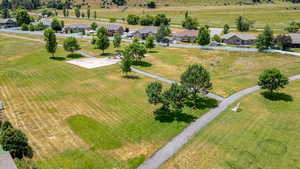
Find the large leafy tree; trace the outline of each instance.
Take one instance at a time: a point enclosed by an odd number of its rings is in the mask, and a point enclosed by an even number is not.
[[[145,47],[150,50],[154,48],[155,47],[154,38],[151,36],[149,36],[146,38]]]
[[[199,25],[199,23],[197,19],[198,18],[194,18],[190,16],[186,16],[188,17],[185,17],[185,19],[182,23],[182,27],[186,29],[193,30],[197,30]]]
[[[139,24],[140,17],[136,15],[131,14],[129,15],[128,15],[127,19],[127,23],[130,25],[135,25]]]
[[[12,157],[22,159],[23,157],[27,157],[32,158],[33,154],[32,150],[28,143],[28,139],[25,134],[21,131],[17,129],[11,128],[7,128],[9,129],[5,130],[1,133],[0,142],[0,143],[5,151],[9,151]]]
[[[210,76],[209,73],[202,65],[198,64],[192,64],[194,65],[190,65],[187,69],[181,76],[181,84],[186,87],[192,90],[193,91],[193,95],[196,96],[197,93],[202,91],[206,92],[212,89],[212,84],[210,80]]]
[[[259,35],[256,43],[256,47],[261,51],[262,50],[268,49],[273,47],[274,45],[273,41],[274,41],[273,33],[272,29],[268,26],[267,25],[264,29],[263,33]]]
[[[198,36],[196,40],[196,42],[200,45],[208,45],[210,42],[210,33],[209,29],[205,26],[203,28],[202,26],[199,30]]]
[[[60,23],[59,20],[56,18],[54,18],[51,23],[51,27],[54,31],[58,32],[56,31],[61,31],[62,29],[61,21]]]
[[[141,61],[145,56],[145,55],[147,52],[146,48],[144,44],[140,43],[136,40],[131,44],[129,45],[124,49],[128,51],[130,56],[132,60]]]
[[[105,49],[106,49],[110,46],[110,42],[108,36],[106,28],[102,27],[99,30],[98,28],[97,34],[96,45],[96,49],[98,49],[102,50],[102,53],[104,53]]]
[[[156,40],[159,42],[166,42],[167,40],[166,38],[171,34],[171,30],[170,30],[169,26],[162,24],[159,28],[156,35]]]
[[[119,48],[121,45],[122,38],[120,34],[119,33],[115,33],[117,34],[114,34],[114,38],[113,42],[114,48]]]
[[[74,37],[69,37],[65,39],[64,42],[63,46],[65,50],[73,53],[75,51],[80,49],[80,45],[78,43],[77,39]]]
[[[154,18],[154,24],[153,22],[154,26],[166,25],[170,25],[169,24],[171,20],[170,18],[167,18],[165,14],[157,14]]]
[[[184,106],[184,104],[189,95],[189,92],[185,86],[180,85],[176,83],[173,83],[170,88],[163,92],[163,103],[164,105],[168,105],[169,109],[173,111],[181,110]]]
[[[297,33],[300,28],[300,22],[298,22],[298,23],[294,21],[292,22],[288,25],[289,26],[285,28],[285,30],[291,33]]]
[[[27,25],[31,22],[31,18],[27,11],[28,10],[22,9],[18,9],[17,11],[16,9],[16,14],[15,14],[17,22],[17,23],[20,27],[22,24],[27,24]]]
[[[236,19],[235,23],[236,21],[236,24],[238,31],[242,32],[246,32],[249,31],[252,26],[253,26],[254,22],[249,20],[246,18],[242,16],[240,16]]]
[[[1,10],[1,17],[5,19],[5,18],[9,18],[10,17],[10,13],[8,9],[6,8],[5,8]]]
[[[52,57],[54,57],[55,51],[56,53],[57,45],[56,36],[54,31],[53,30],[49,28],[50,29],[46,29],[44,32],[44,39],[46,43],[46,45],[45,46],[47,51],[52,54]]]
[[[289,82],[288,78],[280,72],[280,70],[274,68],[272,69],[268,69],[263,71],[260,75],[258,81],[258,85],[263,89],[267,89],[269,90],[272,95],[273,93],[273,92],[280,89],[280,88],[284,88]]]
[[[223,28],[223,32],[224,34],[228,34],[230,29],[229,25],[227,24],[225,24]]]

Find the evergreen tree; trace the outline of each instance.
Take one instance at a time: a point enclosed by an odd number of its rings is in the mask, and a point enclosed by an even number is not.
[[[171,34],[171,30],[170,29],[167,25],[161,24],[159,28],[156,35],[156,40],[159,42],[163,42],[163,43],[167,41],[167,38],[166,40],[167,36],[169,36]]]
[[[146,38],[145,47],[150,50],[154,48],[155,47],[154,38],[151,36],[149,36]]]
[[[114,34],[114,38],[113,42],[114,48],[119,48],[121,44],[122,38],[120,34],[119,33],[115,33],[117,34]]]
[[[55,32],[52,29],[48,28],[50,29],[46,29],[44,32],[44,37],[46,44],[45,46],[47,51],[52,54],[53,59],[55,57],[54,53],[55,54],[57,48],[57,44]]]
[[[201,27],[199,30],[198,36],[196,40],[199,45],[208,45],[210,42],[210,32],[207,27],[203,26],[205,27]]]
[[[268,26],[267,25],[264,29],[263,33],[259,35],[256,43],[256,48],[257,46],[258,50],[262,51],[263,50],[272,48],[274,45],[274,40],[273,33],[272,29]]]

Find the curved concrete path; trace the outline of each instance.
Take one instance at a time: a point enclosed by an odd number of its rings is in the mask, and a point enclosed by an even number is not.
[[[189,139],[199,132],[202,129],[206,126],[231,105],[242,97],[254,92],[260,89],[260,87],[258,86],[254,86],[240,91],[234,94],[227,98],[222,102],[215,108],[209,111],[209,112],[202,116],[192,123],[185,129],[154,154],[141,165],[137,168],[140,169],[156,169],[158,168],[171,157],[181,148],[187,143]],[[290,81],[300,79],[300,75],[296,75],[289,78]]]

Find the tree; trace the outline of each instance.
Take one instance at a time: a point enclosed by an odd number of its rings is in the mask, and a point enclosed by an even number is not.
[[[74,10],[75,15],[78,19],[80,16],[80,10],[77,6]]]
[[[278,47],[282,50],[288,50],[289,48],[289,46],[292,42],[292,38],[288,35],[286,35],[282,34],[284,35],[279,35],[275,38],[274,42],[276,45]]]
[[[97,17],[97,13],[98,12],[94,11],[94,19],[98,18]]]
[[[165,14],[157,14],[154,18],[154,23],[153,21],[154,26],[166,25],[170,25],[169,24],[171,20],[170,18],[167,18]]]
[[[198,36],[196,40],[196,42],[200,45],[208,45],[210,42],[210,32],[208,28],[204,26],[205,27],[201,27],[199,30]]]
[[[222,40],[220,36],[216,34],[215,34],[212,39],[217,42],[221,42]]]
[[[198,29],[199,23],[197,19],[198,18],[192,18],[191,16],[187,16],[186,18],[185,16],[185,19],[182,23],[182,27],[189,30],[196,30]]]
[[[228,34],[230,29],[229,25],[227,24],[225,24],[223,28],[223,32],[224,34]]]
[[[76,38],[74,37],[69,37],[65,39],[64,42],[63,46],[65,50],[73,53],[75,51],[80,49],[80,45],[78,43]]]
[[[29,29],[27,24],[23,23],[21,26],[21,30],[24,31],[28,31]]]
[[[17,24],[20,26],[24,24],[28,24],[26,25],[30,24],[31,20],[31,18],[27,11],[27,10],[22,9],[18,9],[17,11],[16,9],[16,14],[15,14],[16,16]]]
[[[8,9],[6,8],[4,8],[3,10],[2,8],[1,17],[5,19],[6,18],[10,18],[10,13]]]
[[[171,34],[171,32],[170,28],[166,25],[162,24],[162,26],[161,24],[157,32],[156,37],[157,42],[165,42],[168,40],[165,38]]]
[[[168,106],[170,110],[175,111],[181,110],[184,106],[184,104],[189,95],[189,92],[185,86],[180,85],[176,83],[173,83],[170,88],[163,92],[163,100],[162,98],[163,104]]]
[[[98,26],[97,23],[93,22],[91,25],[91,28],[94,30],[96,30]]]
[[[141,61],[141,59],[145,57],[145,55],[147,52],[146,48],[145,48],[144,44],[139,43],[136,39],[134,42],[125,48],[125,50],[127,50],[129,55],[132,60]]]
[[[121,69],[124,74],[125,72],[126,77],[128,73],[131,72],[132,59],[131,58],[131,52],[128,48],[124,48],[126,49],[121,52],[121,53],[123,57],[122,56],[121,63]]]
[[[151,1],[147,3],[147,7],[150,8],[156,8],[156,4],[155,1]]]
[[[45,47],[46,47],[47,52],[51,53],[53,58],[57,48],[56,36],[55,33],[52,29],[48,28],[50,29],[46,29],[44,32],[44,39],[46,43]]]
[[[139,18],[140,20],[139,16],[131,14],[129,15],[128,15],[127,19],[127,23],[130,25],[137,25],[139,22]]]
[[[63,8],[63,16],[66,17],[67,17],[67,9],[65,8]]]
[[[263,89],[267,89],[269,90],[272,95],[273,93],[273,92],[280,89],[280,88],[284,88],[289,82],[288,78],[284,75],[277,69],[273,68],[274,69],[268,69],[263,71],[260,75],[258,81],[258,85]]]
[[[104,52],[104,50],[108,48],[110,44],[109,39],[108,37],[106,28],[102,27],[99,29],[98,29],[97,33],[96,48],[97,49],[103,50],[102,51],[102,55]]]
[[[8,128],[10,129],[4,130],[1,134],[0,141],[0,145],[2,145],[3,150],[8,151],[9,151],[12,157],[22,159],[23,157],[27,157],[32,158],[33,154],[32,150],[28,143],[28,139],[24,133],[20,130],[12,128]]]
[[[192,90],[193,92],[193,94],[195,97],[197,93],[202,91],[206,92],[212,89],[212,84],[210,81],[210,77],[209,73],[202,65],[198,64],[192,64],[194,65],[190,65],[187,69],[181,76],[181,84],[186,87]]]
[[[62,26],[60,22],[59,22],[57,18],[54,18],[51,23],[51,27],[55,32],[60,31],[62,30]]]
[[[151,36],[149,36],[146,38],[145,47],[150,50],[154,48],[155,47],[154,38]]]
[[[163,88],[161,83],[159,82],[150,82],[152,83],[148,84],[145,90],[148,97],[148,101],[150,104],[154,104],[154,105],[158,104],[162,102],[162,95],[161,97],[162,92],[162,88]]]
[[[33,24],[29,24],[29,30],[31,31],[35,31],[35,28]]]
[[[256,46],[260,51],[271,48],[274,46],[273,42],[274,40],[273,33],[272,29],[268,26],[267,25],[264,29],[263,33],[259,35],[256,43]]]
[[[122,6],[126,4],[128,2],[125,0],[112,0],[112,2],[119,6]]]
[[[122,39],[121,35],[119,33],[115,33],[117,34],[114,34],[114,38],[113,42],[114,48],[116,48],[120,47]]]
[[[153,25],[154,19],[154,17],[150,15],[144,15],[146,16],[141,16],[140,19],[140,25],[147,26]]]
[[[90,6],[88,6],[87,11],[87,16],[89,20],[91,14],[90,12],[92,12],[90,10]]]
[[[252,26],[253,26],[254,22],[249,20],[246,18],[242,16],[240,16],[236,19],[236,23],[237,29],[241,32],[245,32],[249,31]]]

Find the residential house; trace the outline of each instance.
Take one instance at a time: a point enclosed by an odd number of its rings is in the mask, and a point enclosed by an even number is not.
[[[157,34],[158,30],[158,28],[156,27],[145,27],[141,29],[138,29],[138,30],[134,32],[133,36],[136,38],[142,39],[146,39],[149,35],[154,36]]]
[[[51,21],[45,18],[40,19],[39,21],[33,22],[32,23],[34,26],[40,24],[38,23],[42,23],[43,24],[45,28],[47,28],[51,27]]]
[[[109,36],[113,36],[114,34],[119,33],[121,36],[124,32],[124,27],[122,25],[112,24],[102,24],[98,26],[100,27],[98,28],[103,27],[105,27],[107,30]]]
[[[87,33],[85,32],[91,30],[91,26],[86,24],[73,24],[65,26],[64,31],[64,32],[77,33],[81,32],[83,33]]]
[[[300,33],[294,33],[292,34],[288,34],[288,36],[290,36],[292,40],[292,42],[289,46],[289,47],[296,48],[300,48]]]
[[[242,33],[244,34],[234,33],[229,33],[231,34],[226,34],[222,36],[223,42],[224,43],[232,45],[239,45],[243,46],[244,45],[246,46],[253,45],[255,44],[257,39],[256,35],[252,34]]]
[[[17,27],[16,19],[12,18],[8,18],[6,19],[0,19],[0,28],[8,28]]]
[[[189,42],[194,42],[196,39],[198,35],[198,30],[185,30],[183,31],[177,32],[173,35],[172,40],[174,41]]]

